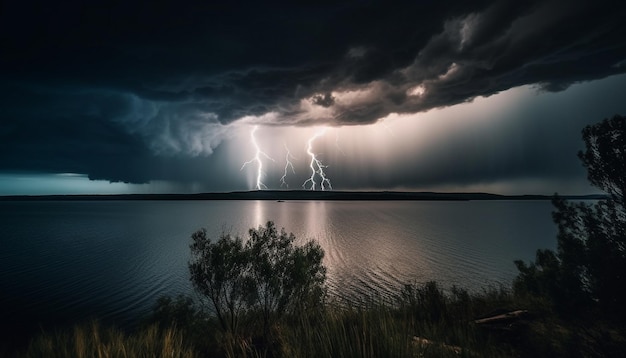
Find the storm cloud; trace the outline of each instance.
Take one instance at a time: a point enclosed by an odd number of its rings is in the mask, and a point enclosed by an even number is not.
[[[0,41],[3,51],[0,61],[0,169],[85,173],[91,178],[142,183],[152,180],[186,180],[194,176],[190,168],[197,157],[209,157],[229,135],[233,124],[240,122],[282,126],[342,126],[372,124],[392,113],[411,114],[454,105],[528,84],[545,91],[558,92],[580,82],[595,80],[626,72],[626,6],[618,2],[589,1],[482,1],[348,2],[312,6],[258,2],[227,4],[172,2],[43,2],[7,0],[0,11]],[[206,171],[203,181],[215,177]]]

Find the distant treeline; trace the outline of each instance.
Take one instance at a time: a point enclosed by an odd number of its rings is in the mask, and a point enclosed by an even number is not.
[[[352,201],[456,201],[483,200],[551,200],[553,196],[541,195],[502,195],[486,193],[452,193],[418,192],[374,191],[370,192],[362,191],[321,191],[299,190],[264,190],[260,191],[244,191],[221,193],[175,194],[130,194],[108,195],[36,195],[0,196],[0,201],[30,201],[53,200],[81,201],[100,200],[277,200],[329,200]],[[568,200],[598,200],[605,199],[607,195],[580,195],[576,196],[560,196]]]

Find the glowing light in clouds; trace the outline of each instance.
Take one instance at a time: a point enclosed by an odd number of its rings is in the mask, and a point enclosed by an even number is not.
[[[319,176],[320,182],[320,187],[323,192],[326,188],[326,183],[328,186],[328,188],[332,190],[332,186],[330,180],[326,176],[324,170],[326,167],[316,155],[313,151],[313,142],[318,138],[322,136],[326,132],[326,128],[321,129],[323,130],[318,131],[308,140],[307,145],[307,153],[311,158],[310,164],[309,166],[311,170],[311,177],[304,182],[302,186],[305,190],[307,187],[307,183],[311,183],[310,184],[309,190],[315,190],[317,182],[315,181],[316,175]]]
[[[288,188],[288,183],[286,182],[286,178],[288,171],[289,167],[290,168],[294,175],[295,173],[295,169],[290,159],[296,159],[291,153],[288,148],[286,144],[285,145],[285,149],[287,153],[286,156],[285,161],[286,163],[284,169],[284,173],[282,177],[280,179],[281,184],[281,188],[284,186]]]
[[[250,134],[251,142],[255,149],[255,156],[251,159],[243,164],[240,171],[244,169],[247,165],[253,162],[257,162],[257,175],[256,184],[255,188],[258,190],[267,189],[267,186],[262,182],[263,168],[263,162],[260,156],[263,156],[270,160],[275,161],[261,150],[256,140],[255,133],[259,127],[255,125]]]

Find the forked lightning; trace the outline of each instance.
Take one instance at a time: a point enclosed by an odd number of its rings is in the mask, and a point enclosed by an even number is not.
[[[250,134],[251,138],[251,142],[255,149],[255,156],[250,160],[244,163],[241,168],[240,171],[244,169],[248,165],[254,162],[258,163],[257,164],[257,173],[256,184],[255,188],[258,190],[267,189],[267,187],[262,181],[262,177],[264,173],[263,170],[263,162],[261,157],[263,156],[268,159],[274,161],[274,160],[261,150],[256,140],[255,133],[259,127],[255,125]]]
[[[332,187],[330,180],[326,176],[324,169],[327,168],[317,156],[313,150],[313,142],[318,138],[324,135],[326,131],[326,128],[323,129],[318,131],[308,140],[307,144],[307,148],[306,153],[310,156],[311,160],[309,166],[311,170],[311,176],[303,183],[302,187],[307,190],[307,184],[309,184],[308,190],[316,190],[316,176],[319,176],[320,182],[320,188],[322,191],[326,190],[326,184],[331,191]]]
[[[284,169],[284,173],[282,177],[280,178],[281,184],[281,188],[284,186],[288,188],[289,187],[287,181],[286,183],[286,178],[288,171],[289,167],[290,168],[294,175],[295,173],[295,169],[290,159],[296,159],[291,153],[286,144],[284,144],[284,145],[286,152],[286,156],[285,161],[286,163]]]

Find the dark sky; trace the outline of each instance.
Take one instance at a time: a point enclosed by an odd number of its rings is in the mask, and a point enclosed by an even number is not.
[[[620,1],[379,1],[317,2],[307,6],[275,2],[210,2],[52,1],[4,0],[0,6],[0,194],[25,193],[163,191],[221,191],[255,189],[259,161],[263,166],[260,178],[267,188],[280,188],[288,150],[293,154],[294,172],[289,169],[290,188],[299,188],[310,175],[307,142],[324,126],[327,130],[312,142],[311,150],[321,159],[334,189],[471,190],[518,192],[588,191],[585,175],[576,158],[582,126],[616,114],[626,114],[626,5]],[[267,155],[242,168],[243,163],[256,156],[250,135],[256,124],[255,141]]]

